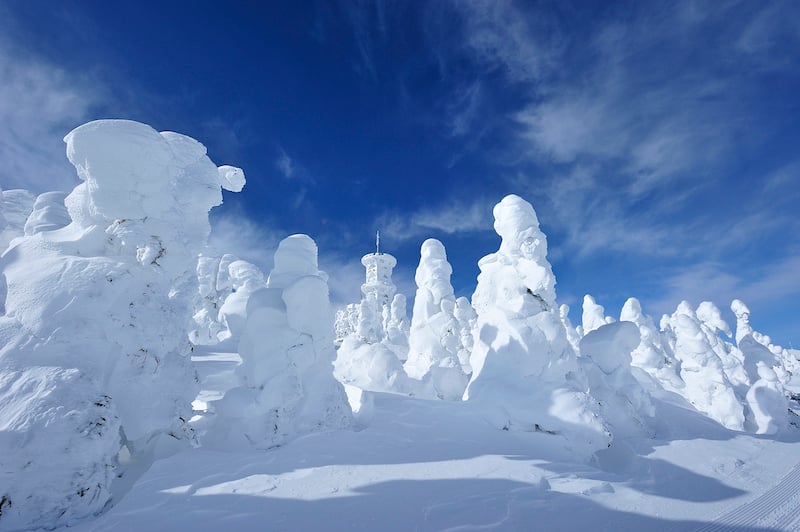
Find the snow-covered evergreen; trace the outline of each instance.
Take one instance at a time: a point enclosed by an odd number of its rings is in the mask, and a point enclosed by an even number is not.
[[[462,328],[455,316],[456,300],[450,278],[453,270],[447,260],[444,246],[438,240],[429,239],[422,243],[420,260],[415,277],[417,287],[410,329],[408,359],[404,366],[407,374],[412,378],[429,382],[436,396],[443,399],[454,400],[462,398],[469,377],[462,367],[458,354],[465,348],[462,342]]]
[[[264,449],[279,445],[299,435],[314,431],[346,428],[352,424],[352,414],[342,385],[333,378],[332,367],[334,356],[333,314],[330,306],[326,274],[318,270],[316,243],[306,235],[293,235],[281,241],[275,254],[274,265],[264,288],[257,289],[248,295],[245,324],[238,349],[242,362],[236,371],[239,385],[229,390],[222,399],[212,404],[218,418],[208,437],[208,442],[224,448],[248,446]]]
[[[548,432],[559,436],[579,456],[586,456],[609,445],[611,435],[600,416],[597,401],[587,393],[588,386],[562,324],[555,296],[555,277],[547,257],[547,242],[532,206],[519,196],[509,195],[494,207],[495,229],[502,240],[498,251],[479,260],[480,274],[472,301],[477,313],[475,344],[470,361],[473,373],[464,397],[481,410],[488,421],[499,429]]]
[[[58,230],[35,232],[16,240],[0,261],[7,288],[4,316],[0,317],[0,367],[3,395],[0,403],[3,449],[0,488],[10,504],[2,518],[12,526],[57,526],[100,511],[108,500],[119,452],[135,461],[149,459],[170,441],[194,439],[189,422],[196,387],[187,338],[191,298],[195,288],[195,258],[209,236],[208,211],[222,201],[220,184],[225,182],[199,142],[174,132],[159,133],[144,124],[116,119],[87,123],[66,135],[67,154],[82,181],[65,200],[72,223]]]

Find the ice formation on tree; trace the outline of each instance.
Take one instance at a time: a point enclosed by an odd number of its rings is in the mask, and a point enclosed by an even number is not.
[[[220,173],[199,142],[174,132],[159,133],[144,124],[120,120],[101,120],[80,126],[66,136],[67,154],[82,181],[65,200],[72,223],[55,231],[35,232],[17,240],[0,261],[0,268],[7,283],[4,314],[0,319],[0,438],[3,442],[3,465],[0,471],[0,496],[11,502],[3,511],[3,522],[13,528],[58,526],[100,511],[108,500],[118,454],[124,448],[136,461],[155,454],[165,443],[193,438],[187,423],[195,393],[194,373],[190,365],[187,335],[195,280],[195,258],[209,236],[208,210],[222,202]]]
[[[620,315],[620,321],[629,321],[638,326],[640,337],[640,344],[631,352],[632,366],[641,368],[653,377],[660,385],[669,390],[675,391],[683,388],[684,384],[678,375],[679,363],[675,360],[671,350],[665,344],[651,317],[643,313],[640,302],[635,298],[629,298],[623,305]]]
[[[547,258],[547,244],[532,206],[517,195],[508,195],[494,207],[495,229],[502,240],[498,251],[479,260],[480,273],[472,302],[477,314],[475,344],[470,361],[473,373],[464,397],[482,410],[489,421],[499,428],[511,430],[538,431],[561,434],[576,453],[586,455],[610,445],[610,436],[599,414],[597,403],[587,392],[587,383],[568,340],[558,312],[555,295],[555,278]]]
[[[265,276],[258,267],[246,261],[239,260],[234,255],[226,254],[221,257],[199,256],[197,265],[198,289],[194,304],[194,320],[196,327],[190,334],[190,339],[194,344],[207,345],[215,345],[221,342],[235,346],[241,336],[246,319],[246,307],[249,296],[252,292],[265,286]]]
[[[470,358],[474,345],[474,332],[477,321],[477,315],[469,300],[465,297],[458,297],[456,301],[454,316],[458,324],[460,340],[460,347],[458,353],[458,359],[464,372],[468,375],[472,373],[470,362]]]
[[[745,417],[742,405],[735,393],[733,385],[725,373],[722,361],[711,345],[700,321],[688,301],[683,301],[665,323],[666,331],[670,336],[675,357],[680,363],[680,376],[686,385],[680,392],[694,407],[728,428],[735,430],[743,430]]]
[[[605,311],[604,307],[598,304],[593,296],[587,294],[584,296],[582,308],[582,324],[580,334],[584,335],[603,326],[607,323],[614,322],[613,318],[605,316]]]
[[[700,321],[701,329],[712,350],[720,360],[725,374],[739,396],[744,396],[747,386],[752,382],[745,371],[743,354],[736,346],[722,339],[720,333],[725,334],[729,339],[732,335],[730,327],[723,319],[720,310],[712,302],[703,301],[696,310],[696,317]]]
[[[247,319],[247,304],[252,293],[264,287],[265,283],[264,275],[258,267],[246,261],[240,260],[234,260],[227,265],[228,273],[227,277],[231,287],[218,312],[218,322],[222,329],[217,335],[219,341],[224,341],[230,339],[234,343],[239,340],[244,330]]]
[[[569,316],[569,306],[563,303],[559,308],[559,316],[566,333],[569,342],[575,352],[579,354],[579,344],[581,336],[577,329],[573,326]]]
[[[648,431],[648,418],[653,417],[655,411],[649,395],[632,373],[631,362],[631,352],[640,345],[641,337],[637,326],[633,323],[622,321],[603,325],[587,333],[580,341],[581,363],[586,374],[591,394],[600,404],[600,412],[616,434],[634,434]]]
[[[217,280],[220,261],[219,257],[199,255],[196,269],[198,282],[198,290],[193,307],[194,311],[193,318],[196,327],[189,333],[189,340],[196,345],[213,345],[219,342],[217,336],[222,330],[222,326],[218,320],[219,308],[224,297],[217,289]]]
[[[455,316],[456,300],[450,280],[452,268],[447,260],[445,249],[440,240],[428,239],[421,246],[421,256],[415,279],[418,288],[415,297],[409,339],[409,355],[404,367],[409,377],[429,382],[436,396],[443,399],[456,400],[462,397],[469,377],[464,371],[459,360],[459,353],[464,347],[459,323]]]
[[[366,270],[365,283],[361,285],[362,299],[360,303],[352,304],[337,312],[335,321],[336,343],[339,347],[334,365],[336,377],[345,384],[372,391],[391,391],[414,394],[419,392],[417,383],[408,377],[403,368],[403,361],[407,359],[409,326],[407,321],[405,296],[395,293],[396,288],[391,279],[392,270],[397,262],[393,256],[381,252],[378,245],[375,253],[364,255],[362,262]]]
[[[752,414],[752,419],[754,426],[754,432],[758,434],[774,434],[787,427],[788,423],[788,406],[784,388],[775,371],[762,361],[758,361],[756,365],[759,378],[753,384],[748,391],[746,397],[747,404]]]
[[[326,273],[318,270],[316,243],[307,235],[293,235],[281,241],[275,254],[274,265],[265,287],[252,292],[247,303],[246,322],[239,346],[242,363],[236,370],[239,385],[229,390],[221,400],[211,403],[219,419],[207,437],[218,445],[251,446],[262,449],[279,445],[296,436],[308,432],[348,427],[352,422],[352,414],[342,385],[333,378],[332,369],[334,354],[332,310],[330,306]]]

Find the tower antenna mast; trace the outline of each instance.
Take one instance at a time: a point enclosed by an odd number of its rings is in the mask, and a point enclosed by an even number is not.
[[[376,232],[376,254],[380,254],[380,233],[378,229]]]

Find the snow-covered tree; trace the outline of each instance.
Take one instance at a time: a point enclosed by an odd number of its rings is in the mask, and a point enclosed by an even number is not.
[[[674,356],[680,363],[680,376],[686,385],[680,392],[694,407],[728,428],[735,430],[743,430],[745,418],[741,402],[735,393],[734,387],[724,371],[722,361],[712,347],[700,321],[688,301],[682,301],[665,325],[674,340]]]
[[[495,229],[502,240],[498,251],[482,258],[479,262],[478,284],[472,300],[477,316],[475,344],[470,361],[473,373],[464,397],[482,410],[489,421],[499,428],[511,430],[538,431],[559,434],[576,453],[584,456],[609,445],[610,436],[600,417],[597,402],[586,392],[587,384],[561,322],[555,296],[555,278],[547,258],[547,243],[532,206],[520,197],[510,194],[494,207]]]
[[[198,141],[172,132],[159,133],[144,124],[120,120],[103,120],[82,125],[66,136],[67,155],[82,181],[65,200],[72,223],[56,231],[41,231],[17,240],[0,261],[0,269],[7,282],[4,314],[0,318],[0,439],[3,443],[0,495],[10,501],[1,518],[12,528],[54,527],[100,511],[108,500],[118,454],[124,448],[134,461],[156,456],[160,447],[172,441],[193,439],[188,422],[196,389],[187,336],[191,315],[191,298],[196,288],[195,261],[209,234],[208,211],[222,201],[220,185],[239,191],[245,180],[240,169],[219,170]]]
[[[421,246],[421,256],[415,277],[417,287],[410,329],[408,359],[404,366],[407,374],[414,379],[429,381],[435,395],[440,398],[454,400],[461,399],[469,377],[463,370],[458,357],[459,351],[463,348],[459,323],[455,316],[456,300],[450,280],[452,268],[447,260],[445,248],[439,240],[427,239]]]
[[[329,300],[327,275],[318,269],[316,243],[307,235],[293,235],[281,241],[275,254],[274,265],[265,287],[250,293],[247,305],[245,328],[239,343],[239,353],[243,361],[236,371],[239,385],[227,391],[222,399],[211,404],[219,419],[208,436],[209,441],[218,445],[251,446],[263,449],[279,445],[294,437],[308,432],[349,427],[352,422],[352,414],[342,385],[333,378],[332,363],[334,358],[333,315]]]

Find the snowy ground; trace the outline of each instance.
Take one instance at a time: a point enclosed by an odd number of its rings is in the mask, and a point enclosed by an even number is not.
[[[497,431],[475,416],[468,403],[419,400],[386,394],[373,394],[374,403],[359,430],[311,434],[269,451],[232,453],[193,448],[156,462],[110,510],[96,520],[73,527],[77,531],[134,530],[572,530],[800,530],[800,434],[796,431],[777,439],[732,432],[681,405],[676,398],[662,397],[657,400],[658,433],[655,438],[615,443],[591,465],[570,463],[556,435]],[[219,397],[229,385],[238,356],[228,353],[203,353],[194,357],[204,387],[195,406]]]

